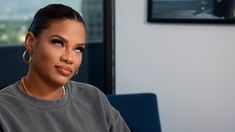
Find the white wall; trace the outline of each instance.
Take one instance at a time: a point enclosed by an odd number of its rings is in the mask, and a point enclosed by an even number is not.
[[[117,93],[129,93],[152,92],[156,93],[158,97],[161,122],[163,132],[235,132],[235,40],[235,25],[182,24],[152,24],[146,22],[147,0],[116,0],[116,83]]]

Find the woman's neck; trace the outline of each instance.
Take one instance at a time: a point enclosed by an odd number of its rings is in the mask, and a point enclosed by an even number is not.
[[[27,74],[27,76],[23,77],[21,81],[21,86],[24,91],[28,94],[34,97],[45,100],[51,100],[51,101],[60,99],[64,96],[65,92],[65,89],[63,85],[53,85],[45,81],[38,76]]]

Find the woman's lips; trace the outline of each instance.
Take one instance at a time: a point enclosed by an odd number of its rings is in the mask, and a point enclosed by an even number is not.
[[[60,65],[59,65],[55,66],[55,67],[58,73],[62,75],[63,76],[68,76],[72,73],[72,69],[69,67],[64,66]]]

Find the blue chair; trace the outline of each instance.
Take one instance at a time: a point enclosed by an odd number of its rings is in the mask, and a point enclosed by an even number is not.
[[[129,94],[111,95],[107,95],[107,97],[112,106],[116,108],[120,113],[128,125],[131,130],[131,132],[161,132],[161,128],[159,114],[158,109],[157,98],[155,94],[151,93],[142,93],[138,94]]]

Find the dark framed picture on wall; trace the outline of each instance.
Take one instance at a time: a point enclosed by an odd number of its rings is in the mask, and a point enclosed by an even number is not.
[[[235,23],[235,0],[148,0],[147,18],[148,22],[162,22],[187,23]]]

